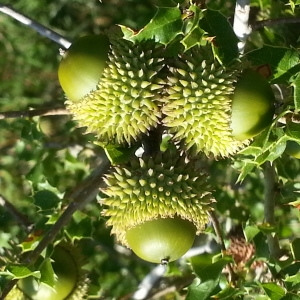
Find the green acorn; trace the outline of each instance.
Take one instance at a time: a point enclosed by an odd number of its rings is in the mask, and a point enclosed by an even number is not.
[[[83,258],[79,250],[74,245],[64,242],[62,242],[55,246],[51,258],[51,266],[53,269],[55,276],[55,282],[53,287],[48,286],[46,283],[42,282],[38,283],[35,278],[31,276],[23,279],[19,280],[17,284],[8,295],[6,299],[9,300],[62,300],[66,299],[73,300],[78,300],[82,299],[87,295],[88,283],[87,274],[81,268],[83,264]],[[41,275],[43,279],[43,267],[41,267]],[[44,272],[47,273],[47,268]]]
[[[158,76],[159,71],[164,67],[164,60],[162,56],[162,48],[152,41],[147,41],[136,44],[121,38],[112,38],[112,43],[107,67],[104,70],[100,79],[97,89],[86,96],[79,103],[66,102],[67,108],[71,111],[81,127],[87,127],[86,132],[95,134],[99,141],[122,144],[130,144],[137,139],[142,133],[146,133],[152,128],[156,127],[161,117],[161,97],[158,90],[162,88],[161,81]]]
[[[101,191],[108,196],[101,201],[107,207],[103,212],[104,216],[109,217],[107,225],[112,227],[111,233],[116,235],[117,240],[122,244],[132,249],[137,255],[146,260],[157,263],[175,260],[182,256],[192,245],[196,234],[201,233],[208,222],[208,212],[213,201],[206,175],[195,165],[195,161],[189,161],[186,157],[167,151],[163,153],[158,153],[154,157],[132,158],[128,165],[116,166],[104,179],[107,186]]]
[[[232,66],[226,68],[219,63],[214,57],[210,44],[206,46],[197,46],[182,54],[175,60],[173,65],[169,67],[170,75],[168,78],[169,83],[167,101],[163,108],[163,112],[165,116],[163,120],[164,125],[168,127],[176,140],[184,140],[184,146],[186,150],[190,149],[194,155],[202,151],[208,156],[211,154],[216,157],[220,156],[225,157],[235,153],[249,142],[236,140],[232,135],[231,124],[231,107],[232,99],[237,81],[242,72],[243,67],[240,62],[233,63]]]

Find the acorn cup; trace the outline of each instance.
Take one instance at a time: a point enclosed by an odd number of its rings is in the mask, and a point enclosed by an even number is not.
[[[174,136],[175,140],[183,141],[183,147],[193,155],[203,152],[208,156],[219,157],[227,157],[234,154],[249,144],[251,138],[259,133],[272,122],[274,111],[274,95],[271,88],[266,79],[259,74],[249,69],[244,71],[248,64],[242,61],[237,61],[226,67],[220,64],[214,56],[211,45],[207,44],[206,46],[196,46],[179,56],[169,67],[169,72],[167,94],[162,111],[164,115],[163,123]]]
[[[194,242],[195,236],[203,231],[208,221],[208,213],[212,208],[213,198],[211,194],[211,189],[207,181],[207,176],[196,166],[195,161],[189,160],[184,156],[168,151],[141,158],[133,157],[127,165],[116,166],[103,178],[107,186],[101,190],[107,196],[99,201],[106,207],[103,211],[103,215],[108,217],[107,225],[112,227],[111,233],[116,235],[117,241],[133,250],[138,256],[147,261],[155,263],[166,263],[178,259],[188,251]]]
[[[111,37],[111,48],[107,65],[103,72],[96,90],[90,93],[78,102],[66,101],[67,108],[72,112],[75,120],[77,120],[80,127],[86,127],[86,133],[94,133],[100,142],[108,143],[127,144],[131,144],[137,140],[141,135],[147,133],[150,129],[155,128],[160,121],[161,115],[161,96],[159,90],[161,90],[164,83],[160,78],[159,73],[164,66],[163,48],[153,41],[147,41],[135,44],[120,37]]]

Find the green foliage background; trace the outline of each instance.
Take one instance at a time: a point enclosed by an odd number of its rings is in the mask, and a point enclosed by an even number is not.
[[[291,24],[285,23],[254,30],[249,39],[246,50],[249,59],[256,65],[268,64],[272,72],[271,82],[278,85],[274,87],[278,101],[278,119],[247,148],[233,159],[213,160],[203,160],[203,167],[209,171],[211,181],[215,186],[214,196],[218,200],[215,208],[223,230],[227,232],[229,227],[241,224],[249,240],[256,245],[256,253],[253,259],[264,261],[272,280],[267,283],[261,283],[250,276],[240,278],[236,286],[228,284],[222,271],[229,258],[219,258],[220,251],[217,247],[213,253],[197,256],[188,261],[182,260],[169,265],[167,275],[160,280],[152,292],[160,291],[164,292],[160,299],[207,299],[214,294],[219,299],[300,299],[298,289],[300,284],[299,271],[300,250],[298,246],[300,237],[299,217],[300,161],[284,153],[287,140],[293,140],[300,143],[300,125],[297,121],[300,104],[299,56],[300,36],[299,23]],[[4,272],[0,279],[0,293],[7,283],[5,272],[14,256],[19,254],[18,246],[28,237],[30,227],[45,232],[54,224],[61,213],[70,204],[62,197],[78,186],[105,157],[103,150],[94,144],[90,136],[83,134],[69,116],[56,116],[50,124],[51,132],[47,134],[41,130],[39,117],[25,118],[0,119],[0,194],[11,202],[21,215],[16,217],[5,205],[0,205],[0,270]],[[57,79],[57,70],[60,58],[58,45],[5,15],[0,13],[0,112],[60,107],[64,107],[64,96]],[[90,296],[99,299],[130,299],[130,295],[136,291],[140,282],[155,266],[142,261],[126,249],[117,246],[105,225],[105,221],[100,217],[101,209],[96,199],[76,212],[71,220],[58,235],[56,241],[66,236],[81,248],[88,259],[85,267],[89,272],[91,283]],[[146,25],[156,12],[155,1],[126,0],[78,1],[29,1],[21,0],[11,4],[16,9],[71,40],[89,33],[98,33],[114,24],[121,24],[138,30]],[[256,0],[251,2],[251,22],[273,18],[300,18],[299,1],[287,1]],[[275,223],[270,226],[264,222],[265,216],[264,201],[267,196],[269,167],[275,170],[276,190]],[[270,233],[277,235],[286,260],[278,261],[269,256],[265,235]],[[221,12],[231,23],[234,13],[235,1],[227,0],[207,1],[208,8]],[[208,226],[206,233],[197,239],[195,245],[202,246],[215,237],[212,227]],[[22,246],[27,251],[35,247],[34,242]],[[228,44],[229,50],[235,49],[235,45]],[[168,287],[175,287],[174,291],[168,292]],[[193,273],[199,277],[193,281]],[[230,239],[225,236],[226,246]]]

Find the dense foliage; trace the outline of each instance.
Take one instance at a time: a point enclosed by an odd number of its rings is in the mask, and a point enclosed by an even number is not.
[[[65,97],[58,81],[57,72],[60,60],[59,45],[3,14],[0,15],[0,54],[2,58],[0,65],[1,76],[0,89],[0,294],[8,292],[17,280],[30,277],[54,287],[53,270],[50,260],[54,247],[62,241],[70,243],[80,252],[79,263],[88,286],[86,298],[95,299],[228,299],[300,299],[299,289],[300,231],[299,215],[300,161],[285,151],[287,143],[300,144],[300,66],[299,61],[300,13],[298,0],[252,0],[250,18],[253,30],[247,41],[244,57],[250,65],[261,71],[270,83],[276,96],[275,115],[272,123],[239,153],[228,158],[218,158],[198,153],[198,163],[207,174],[214,199],[214,216],[204,232],[196,238],[192,251],[185,257],[162,267],[141,260],[127,248],[120,245],[111,234],[102,213],[103,207],[98,202],[104,195],[98,191],[103,185],[102,177],[110,165],[126,161],[141,144],[137,143],[130,148],[99,144],[92,134],[86,134],[65,110]],[[213,41],[215,58],[221,64],[228,65],[239,56],[236,38],[232,29],[235,0],[197,1],[189,7],[188,1],[142,1],[138,0],[68,1],[30,1],[20,0],[13,7],[71,40],[87,34],[98,34],[116,24],[120,24],[126,39],[136,42],[151,38],[165,46],[170,46],[180,35],[184,36],[180,46],[187,50],[205,40]],[[154,270],[161,273],[147,290],[141,282]],[[49,109],[54,115],[42,116]],[[145,296],[138,296],[138,290],[145,292]]]

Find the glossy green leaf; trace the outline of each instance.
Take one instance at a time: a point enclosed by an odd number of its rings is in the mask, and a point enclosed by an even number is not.
[[[266,294],[271,298],[269,299],[276,300],[280,300],[285,294],[285,292],[283,288],[281,287],[276,283],[263,283],[261,285]]]
[[[38,278],[40,278],[40,272],[38,271],[32,271],[27,267],[24,265],[14,264],[10,264],[9,266],[8,264],[7,270],[12,278],[13,279],[20,279],[25,278],[31,276]]]
[[[85,214],[79,211],[78,211],[73,214],[73,217],[66,229],[66,231],[68,235],[72,240],[73,241],[77,239],[86,238],[90,238],[93,230],[91,218]]]
[[[187,16],[186,24],[185,25],[185,35],[181,42],[184,45],[185,51],[191,48],[196,45],[200,45],[204,42],[203,39],[206,33],[199,25],[200,20],[204,17],[203,10],[201,10],[197,5],[193,5],[189,8],[189,12],[192,13],[192,17]]]
[[[133,147],[127,148],[129,147],[124,147],[117,145],[110,144],[105,146],[104,145],[104,149],[106,154],[112,165],[115,165],[124,163],[128,162],[128,161],[134,153],[136,151],[137,147]]]
[[[139,42],[145,40],[153,40],[164,45],[168,44],[172,41],[180,34],[182,34],[182,27],[183,25],[181,17],[181,10],[177,7],[159,7],[156,14],[150,22],[143,28],[137,32],[134,31],[125,26],[121,26],[122,31],[125,39],[130,40],[134,42]]]
[[[208,9],[204,12],[204,16],[200,22],[200,27],[207,32],[208,36],[213,38],[214,51],[217,58],[226,65],[230,63],[239,56],[237,44],[238,40],[234,32],[232,27],[227,18],[218,11]]]
[[[60,201],[59,197],[55,194],[52,192],[48,190],[41,190],[43,191],[38,191],[33,197],[36,205],[43,211],[52,210],[50,209],[55,209]]]
[[[274,78],[273,82],[280,83],[288,83],[290,80],[290,78],[299,72],[299,53],[295,50],[283,47],[279,47],[267,45],[259,49],[254,50],[250,52],[245,56],[251,61],[254,66],[269,65]]]
[[[54,287],[55,283],[55,275],[52,267],[51,258],[45,258],[45,259],[43,262],[40,270],[41,274],[41,279],[40,277],[41,282],[42,282],[50,286],[50,287]]]
[[[218,281],[216,280],[210,280],[202,282],[199,284],[194,284],[190,285],[188,289],[188,293],[186,297],[186,300],[197,300],[201,299],[204,300],[209,299],[218,284]]]

